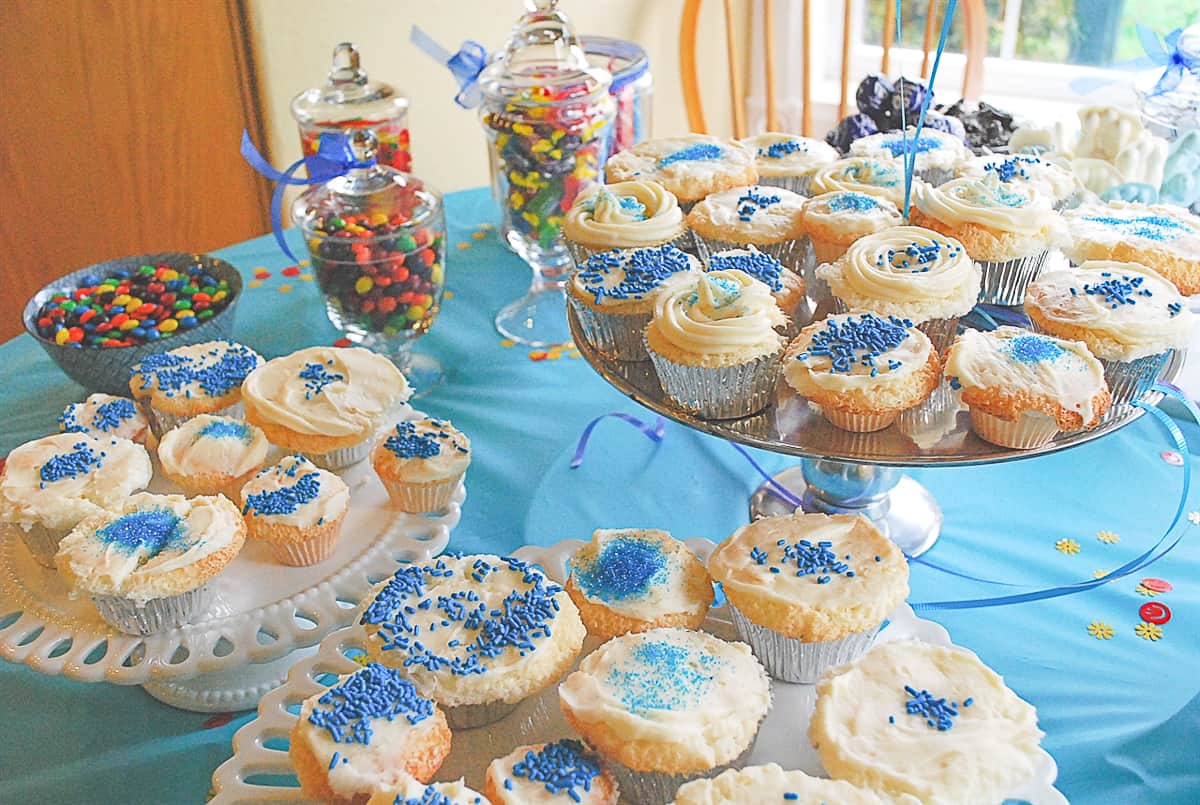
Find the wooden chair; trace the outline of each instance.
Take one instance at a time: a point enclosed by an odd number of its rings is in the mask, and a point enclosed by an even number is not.
[[[685,0],[681,22],[680,41],[680,69],[690,131],[707,133],[697,71],[696,46],[701,0]],[[965,28],[966,65],[962,89],[962,96],[973,101],[981,94],[984,60],[987,44],[987,24],[984,0],[962,0],[959,4]],[[736,43],[733,0],[723,0],[726,44],[734,137],[739,138],[746,136],[743,89]],[[773,131],[778,129],[775,95],[772,0],[761,0],[763,7],[762,17],[767,129]],[[812,137],[811,88],[811,0],[802,0],[802,30],[803,66],[801,90],[802,108],[802,134]],[[852,0],[843,0],[843,17],[842,68],[839,119],[846,115],[849,107]],[[922,77],[928,77],[931,66],[931,51],[935,50],[937,1],[929,0],[923,43]],[[881,72],[888,75],[891,65],[891,52],[895,35],[895,8],[891,1],[885,3]]]

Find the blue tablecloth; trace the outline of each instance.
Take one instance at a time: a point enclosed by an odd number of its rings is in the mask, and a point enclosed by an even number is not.
[[[588,420],[610,410],[648,416],[569,353],[540,361],[526,348],[503,345],[492,327],[492,314],[528,286],[529,270],[478,224],[495,218],[489,195],[481,190],[449,195],[448,299],[434,329],[417,347],[438,357],[449,371],[449,381],[419,403],[426,411],[450,418],[471,436],[474,448],[468,500],[450,546],[460,551],[506,552],[528,542],[545,544],[567,537],[586,538],[594,528],[641,525],[720,540],[746,520],[746,499],[758,478],[729,445],[671,423],[657,447],[625,423],[610,419],[599,426],[582,468],[568,469],[577,438]],[[1083,594],[1019,606],[936,613],[958,643],[974,650],[1038,709],[1046,747],[1060,763],[1059,787],[1074,803],[1200,802],[1200,673],[1200,541],[1195,533],[1148,572]],[[1148,416],[1116,434],[1058,455],[986,467],[927,469],[911,473],[937,495],[945,514],[944,536],[928,557],[944,566],[991,579],[1046,586],[1090,578],[1137,555],[1164,531],[1179,499],[1183,470],[1159,454],[1172,449],[1164,428]],[[231,735],[252,716],[242,712],[230,720],[172,710],[138,689],[76,683],[0,662],[3,709],[0,746],[0,802],[203,803],[213,769],[231,755]],[[315,283],[280,273],[288,263],[268,236],[219,251],[250,278],[262,266],[273,275],[244,294],[234,335],[269,357],[338,337],[325,318]],[[0,346],[0,453],[54,429],[57,413],[82,395],[26,335]],[[911,601],[983,597],[1001,590],[914,565]],[[1169,580],[1174,590],[1156,598],[1174,612],[1157,642],[1136,635],[1140,606],[1150,599],[1135,590],[1142,575]],[[757,457],[773,472],[788,465],[786,458],[761,452]],[[1093,621],[1112,626],[1111,640],[1089,635]],[[1183,424],[1192,445],[1200,445],[1200,429]],[[1055,549],[1060,540],[1075,540],[1077,554]],[[1097,532],[1113,532],[1120,542],[1101,541]],[[1193,495],[1188,510],[1200,509],[1200,495]]]

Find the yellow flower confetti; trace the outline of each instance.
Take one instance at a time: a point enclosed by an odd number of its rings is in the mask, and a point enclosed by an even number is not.
[[[1115,632],[1113,626],[1101,621],[1094,621],[1087,626],[1088,634],[1099,640],[1109,640],[1114,636]]]
[[[455,296],[454,292],[447,290],[444,293],[444,299],[451,299]]]
[[[299,279],[303,281],[308,282],[312,281],[313,275],[308,273],[299,275]]]
[[[460,242],[455,246],[460,250],[466,250],[470,248],[472,244],[468,242]]]
[[[248,287],[254,289],[261,287],[263,283],[261,280],[256,279],[254,280],[250,280],[247,284]]]
[[[298,265],[303,266],[309,266],[311,262],[307,259],[303,259],[299,261]]]
[[[494,229],[494,224],[489,222],[485,222],[478,225],[478,229],[484,231],[489,231]]]
[[[1151,598],[1156,597],[1160,593],[1140,583],[1135,587],[1135,592],[1141,595]]]
[[[1070,539],[1060,539],[1055,544],[1055,548],[1064,554],[1069,555],[1079,554],[1080,550],[1080,545],[1076,540]]]
[[[1096,533],[1097,540],[1107,544],[1114,544],[1120,542],[1120,536],[1114,532],[1106,530],[1102,530]]]
[[[281,284],[277,290],[281,293],[288,293],[293,290],[293,286],[289,284]]]
[[[487,231],[480,230],[472,234],[472,238],[476,240],[482,240],[487,237]]]
[[[1110,570],[1104,569],[1098,569],[1093,571],[1093,577],[1098,579],[1108,574]]]
[[[502,347],[509,348],[515,346],[515,341],[508,339],[501,339],[500,343]]]
[[[1157,625],[1143,621],[1135,627],[1135,633],[1140,637],[1148,641],[1157,641],[1163,637],[1163,631],[1161,627]]]

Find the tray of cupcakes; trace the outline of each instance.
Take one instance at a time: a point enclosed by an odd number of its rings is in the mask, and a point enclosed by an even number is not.
[[[147,685],[147,691],[170,704],[203,711],[252,706],[260,694],[282,681],[292,650],[314,646],[326,635],[350,622],[355,601],[403,562],[425,560],[443,550],[460,515],[470,441],[450,424],[410,408],[408,382],[390,361],[364,349],[313,347],[267,361],[241,343],[212,341],[148,355],[133,365],[128,384],[132,398],[97,393],[67,408],[59,419],[61,432],[25,443],[10,452],[0,478],[0,657],[82,681]]]
[[[943,626],[916,617],[907,604],[908,566],[895,546],[863,517],[796,514],[761,519],[741,528],[718,546],[703,538],[680,541],[655,529],[600,529],[589,542],[567,539],[549,547],[524,546],[512,557],[449,554],[400,569],[364,597],[354,625],[326,637],[317,654],[294,665],[285,684],[261,699],[258,716],[234,735],[234,755],[213,773],[214,803],[288,802],[653,804],[774,802],[911,803],[999,802],[1011,798],[1041,805],[1066,801],[1054,787],[1057,766],[1041,746],[1036,712],[970,651],[954,645]]]

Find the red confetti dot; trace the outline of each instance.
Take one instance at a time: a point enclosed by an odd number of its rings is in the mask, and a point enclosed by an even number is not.
[[[1141,585],[1150,590],[1159,593],[1166,593],[1173,590],[1173,586],[1168,582],[1162,579],[1152,578],[1146,578],[1141,580]]]
[[[211,716],[202,723],[202,729],[212,729],[220,727],[230,723],[233,719],[233,714],[229,713],[222,713]]]
[[[285,276],[292,277],[298,276],[301,272],[301,269],[297,266],[289,266],[291,267],[284,268],[281,273]]]
[[[1170,621],[1172,616],[1169,607],[1163,603],[1152,601],[1142,605],[1139,610],[1139,615],[1141,619],[1149,623],[1157,625],[1163,625]]]
[[[352,346],[352,342],[348,339],[343,337],[338,339],[333,342],[333,346],[343,348]]]
[[[267,279],[271,277],[271,273],[267,271],[263,270],[256,270],[254,273],[255,278],[260,280]]]

